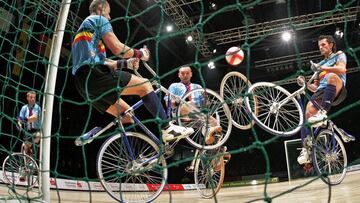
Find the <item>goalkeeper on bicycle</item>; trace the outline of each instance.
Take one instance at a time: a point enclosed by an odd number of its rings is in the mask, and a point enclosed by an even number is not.
[[[41,108],[36,102],[36,91],[29,91],[26,98],[28,103],[22,106],[18,118],[18,129],[19,129],[24,141],[21,147],[21,152],[31,157],[33,156],[33,144],[39,144],[41,137]],[[23,183],[26,179],[26,173],[22,170],[20,171],[19,180]],[[29,163],[28,160],[25,162]]]
[[[41,108],[36,102],[36,94],[34,91],[31,91],[27,92],[27,104],[23,105],[20,111],[18,118],[18,124],[19,128],[23,134],[24,138],[24,143],[23,143],[21,148],[21,152],[26,154],[30,156],[32,156],[32,144],[38,144],[40,140],[41,136],[40,127],[41,129],[41,123],[40,119],[41,113]]]

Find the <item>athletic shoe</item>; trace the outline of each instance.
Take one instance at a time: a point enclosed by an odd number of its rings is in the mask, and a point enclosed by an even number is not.
[[[309,118],[308,117],[308,122],[310,123],[312,127],[318,127],[324,125],[326,125],[327,114],[325,110],[320,110],[317,112],[318,113],[314,115]]]
[[[309,151],[305,148],[302,148],[301,152],[297,159],[297,160],[300,165],[308,163],[311,163]]]
[[[347,132],[340,128],[341,134],[342,132],[341,136],[344,142],[346,142],[346,143],[351,141],[355,141],[355,137],[347,133]]]
[[[82,135],[77,138],[74,142],[76,146],[81,146],[89,143],[93,141],[94,137],[93,136],[101,130],[103,129],[100,127],[94,127],[93,129]]]
[[[169,124],[169,128],[168,126],[167,129],[162,130],[163,136],[163,141],[167,142],[175,140],[177,140],[177,141],[186,137],[195,132],[193,128],[179,126],[174,124],[171,121]]]

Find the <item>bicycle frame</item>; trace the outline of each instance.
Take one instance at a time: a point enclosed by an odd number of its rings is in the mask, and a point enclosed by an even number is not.
[[[151,140],[152,140],[159,146],[163,145],[162,144],[161,140],[142,123],[132,112],[140,107],[144,104],[142,100],[141,100],[137,102],[132,106],[121,114],[121,117],[128,115],[133,119],[136,124],[140,126],[140,127],[144,132],[145,134],[149,136]],[[120,126],[123,130],[120,132],[122,136],[121,136],[124,141],[127,150],[131,158],[131,162],[132,161],[136,160],[133,154],[132,148],[131,148],[123,126],[120,121]],[[154,160],[159,158],[161,155],[161,153],[158,154],[152,157],[148,158],[143,162],[140,164],[147,164]],[[167,110],[167,115],[171,110],[171,106],[168,105]],[[157,93],[162,89],[160,88],[159,88],[155,90],[155,93]]]
[[[142,100],[141,100],[130,107],[120,114],[120,118],[115,119],[106,126],[104,128],[96,127],[91,130],[83,135],[79,137],[75,140],[75,145],[79,146],[90,143],[97,137],[113,126],[119,125],[120,129],[120,133],[125,145],[126,145],[127,151],[133,162],[134,158],[135,160],[134,156],[133,149],[131,149],[129,141],[126,135],[125,129],[119,119],[125,116],[125,115],[129,116],[134,120],[135,124],[139,125],[146,135],[153,141],[154,141],[157,146],[161,146],[162,144],[161,140],[152,132],[134,115],[133,111],[137,109],[144,104]],[[198,108],[186,102],[182,97],[175,95],[170,92],[156,81],[154,81],[151,83],[157,87],[154,93],[158,93],[161,91],[168,95],[167,108],[166,114],[170,119],[172,110],[171,105],[171,100],[174,99],[179,102],[187,106],[192,112],[195,115],[200,119],[204,119],[204,116]],[[148,64],[145,61],[143,64],[150,73],[156,76],[156,74]],[[163,154],[160,152],[159,154],[147,159],[145,163],[151,162],[153,160],[160,157]],[[178,139],[170,145],[170,151],[178,143]],[[134,71],[137,76],[143,78],[136,70]],[[81,137],[84,137],[83,141]],[[167,147],[169,146],[165,145]]]
[[[313,81],[317,74],[317,72],[314,72],[314,73],[308,81],[307,83],[304,82],[300,89],[297,90],[284,99],[280,102],[278,107],[279,109],[289,101],[294,98],[296,97],[297,100],[303,112],[305,111],[305,109],[304,105],[301,100],[301,94],[305,95],[306,98],[313,104],[315,108],[319,110],[323,108],[310,96],[311,95],[304,90],[306,90],[306,86],[311,84],[310,83]],[[335,131],[340,135],[343,137],[344,135],[334,123],[330,120],[326,121],[329,123],[328,128],[332,133],[332,137],[331,144],[332,142],[332,147],[334,150],[336,144],[335,135]],[[318,127],[313,130],[313,135],[316,137],[320,131],[322,127]],[[303,143],[305,137],[301,137]]]
[[[305,111],[305,108],[303,104],[300,99],[300,94],[304,94],[307,99],[313,104],[316,109],[321,110],[322,108],[310,95],[309,93],[305,92],[306,85],[305,84],[298,90],[291,95],[292,96],[298,96],[298,98],[297,99],[303,112]],[[327,124],[327,129],[329,129],[332,133],[331,140],[332,146],[332,150],[336,150],[335,147],[336,143],[335,136],[335,131],[342,137],[344,137],[345,136],[343,132],[330,120],[327,120],[328,126]],[[320,127],[316,127],[313,131],[313,133],[314,137],[318,136],[319,133],[322,128]],[[307,83],[309,85],[315,77],[315,76],[317,73],[316,71]],[[303,137],[301,137],[303,143]],[[287,97],[286,100],[288,99]]]
[[[162,144],[161,140],[150,131],[132,112],[139,108],[140,107],[144,104],[142,100],[140,100],[137,102],[128,109],[123,112],[120,116],[120,118],[125,116],[126,115],[130,116],[134,121],[144,132],[144,133],[150,137],[150,139],[156,143],[156,145],[161,146]],[[131,148],[123,126],[119,120],[119,118],[117,118],[106,126],[106,127],[102,129],[93,135],[91,139],[93,140],[94,139],[107,130],[111,127],[119,123],[121,129],[122,140],[123,138],[127,150],[133,162],[135,159],[133,152]],[[168,97],[166,114],[170,119],[171,111],[171,98],[176,98],[176,100],[183,102],[187,104],[185,100],[178,96],[173,94],[167,90],[167,89],[156,82],[152,83],[158,87],[155,91],[155,93],[159,93],[159,91],[161,91],[168,95]],[[160,157],[161,153],[158,154],[145,160],[142,164],[146,164]],[[151,67],[144,62],[145,67],[154,75],[156,74],[151,68]],[[197,111],[199,110],[195,107],[189,104],[189,106],[192,110]],[[142,77],[139,73],[135,71],[136,75],[140,77]],[[175,142],[172,147],[174,147],[175,146],[177,142]]]

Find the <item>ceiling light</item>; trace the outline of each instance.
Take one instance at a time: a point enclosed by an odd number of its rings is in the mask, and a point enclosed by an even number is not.
[[[192,42],[193,40],[193,38],[190,34],[188,37],[187,35],[186,41],[188,42]]]
[[[217,4],[213,2],[211,2],[209,6],[210,9],[212,10],[216,10],[217,8]]]
[[[213,61],[209,61],[208,66],[209,69],[214,69],[215,67],[215,65]]]
[[[169,32],[173,31],[173,26],[171,25],[167,25],[166,27],[166,31]]]
[[[335,35],[336,37],[341,38],[343,37],[344,33],[338,28],[336,28]]]
[[[290,32],[289,31],[285,31],[284,33],[283,31],[282,38],[285,42],[286,42],[290,41],[292,37]]]
[[[217,51],[217,49],[213,49],[213,50],[214,55]]]

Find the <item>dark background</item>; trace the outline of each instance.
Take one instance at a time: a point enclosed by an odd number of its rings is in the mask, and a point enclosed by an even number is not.
[[[177,68],[185,64],[192,64],[194,76],[192,82],[199,83],[218,92],[223,75],[231,71],[238,71],[247,75],[251,82],[289,80],[301,72],[309,70],[307,64],[308,60],[297,58],[300,53],[313,52],[318,62],[321,58],[318,52],[317,37],[322,34],[334,35],[337,28],[344,32],[344,38],[336,38],[338,49],[344,50],[348,57],[348,69],[352,70],[347,76],[348,97],[340,106],[333,108],[331,112],[336,112],[349,105],[354,106],[333,119],[335,123],[359,139],[358,134],[360,130],[357,118],[360,113],[359,106],[359,50],[360,38],[359,1],[343,1],[313,0],[292,1],[288,3],[280,0],[256,1],[219,1],[192,1],[184,4],[174,1],[156,5],[153,0],[132,2],[120,1],[110,1],[112,22],[115,33],[121,41],[132,47],[141,48],[144,44],[151,50],[150,65],[159,72],[163,86],[168,87],[173,81],[178,81]],[[50,46],[40,39],[41,34],[51,38],[56,17],[53,12],[58,10],[59,2],[44,6],[26,3],[22,1],[9,3],[0,2],[0,6],[15,15],[9,32],[1,32],[0,78],[1,90],[0,102],[1,148],[1,157],[5,157],[10,151],[19,149],[20,145],[14,125],[16,117],[21,107],[26,101],[26,92],[33,88],[39,93],[38,102],[42,103],[48,59],[42,55],[40,46]],[[83,148],[74,146],[73,142],[76,137],[96,126],[104,126],[114,118],[100,113],[90,107],[76,92],[71,73],[71,59],[63,50],[59,65],[56,86],[52,127],[51,164],[52,176],[82,178],[86,176],[96,179],[95,166],[97,153],[104,139],[96,140]],[[211,33],[250,25],[260,25],[255,29],[248,29],[249,33],[262,30],[264,23],[296,16],[303,16],[338,9],[341,14],[344,9],[357,6],[356,20],[322,26],[294,30],[295,39],[287,43],[281,41],[281,33],[272,33],[244,40],[229,40],[222,44],[215,40],[208,40]],[[264,154],[257,148],[233,155],[232,159],[226,166],[226,180],[231,181],[240,180],[249,175],[264,174],[266,165]],[[203,40],[207,43],[210,54],[205,56],[196,47],[197,43],[186,43],[185,38],[195,30],[195,26],[184,27],[179,24],[172,33],[165,32],[164,27],[169,23],[178,22],[174,16],[164,12],[162,17],[161,7],[174,9],[185,13],[187,22],[192,22],[194,26],[202,19]],[[271,175],[286,179],[286,162],[283,142],[287,139],[299,138],[299,134],[289,138],[279,138],[265,147],[270,163]],[[70,51],[73,36],[77,28],[77,22],[88,15],[88,1],[73,1],[62,47]],[[15,53],[21,50],[19,40],[20,30],[24,21],[29,21],[31,28],[20,75],[12,74],[12,69],[16,61]],[[253,144],[255,139],[251,130],[242,131],[233,127],[232,134],[226,144],[230,150],[236,150]],[[225,51],[232,46],[241,46],[245,53],[245,59],[241,65],[236,67],[229,66],[224,59]],[[192,174],[187,174],[183,180],[185,164],[180,164],[169,171],[170,182],[191,182]],[[176,149],[176,154],[169,162],[191,156],[191,148],[184,140]],[[360,154],[359,141],[346,144],[349,163],[359,158]],[[274,136],[254,126],[259,138],[264,141]],[[142,107],[135,114],[142,119],[152,118],[146,109]],[[298,87],[290,82],[283,86],[291,92]],[[215,61],[216,68],[210,70],[207,66],[208,61]],[[131,105],[137,101],[138,97],[125,97]],[[272,58],[278,63],[260,66]],[[283,64],[280,57],[287,57],[291,61]],[[129,22],[124,18],[126,14],[124,8],[128,8]],[[19,14],[20,11],[30,16],[35,13],[36,15],[28,18]],[[210,3],[217,3],[217,9],[212,8]],[[143,76],[150,77],[147,73],[142,71]],[[244,21],[245,15],[249,21]],[[211,53],[214,48],[217,53]],[[155,128],[150,123],[149,128]],[[12,9],[16,5],[18,9]],[[228,7],[228,10],[220,10]]]

